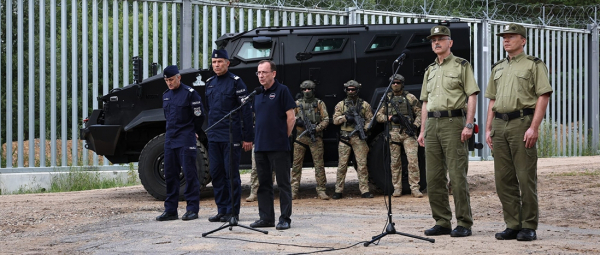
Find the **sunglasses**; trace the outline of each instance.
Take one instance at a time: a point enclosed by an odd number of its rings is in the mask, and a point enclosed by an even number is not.
[[[393,84],[398,84],[402,85],[404,83],[402,82],[393,82]]]
[[[310,91],[313,89],[311,88],[305,88],[301,90],[305,91]]]
[[[346,91],[355,91],[358,89],[352,88],[347,88]]]

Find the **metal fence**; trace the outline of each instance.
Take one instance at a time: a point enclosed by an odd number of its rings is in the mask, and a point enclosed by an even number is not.
[[[224,33],[237,33],[258,27],[345,24],[373,24],[434,22],[455,17],[429,16],[420,14],[374,11],[349,8],[345,11],[262,5],[198,0],[161,1],[81,0],[62,1],[30,0],[26,1],[6,0],[0,7],[0,20],[5,21],[0,26],[0,94],[4,95],[0,108],[0,130],[3,145],[0,172],[23,172],[74,166],[100,166],[107,169],[110,163],[84,149],[84,144],[78,140],[82,119],[99,107],[96,98],[116,88],[131,84],[131,57],[138,56],[143,57],[143,69],[147,71],[151,63],[158,63],[164,66],[175,63],[181,67],[209,68],[208,56],[215,46],[214,41]],[[547,111],[544,127],[551,142],[540,146],[558,156],[574,156],[598,149],[598,27],[594,23],[586,29],[577,29],[524,24],[529,32],[526,53],[539,57],[547,64],[554,93]],[[478,83],[483,93],[486,88],[492,64],[505,56],[500,39],[495,35],[506,22],[490,20],[462,18],[471,25],[472,61]],[[477,119],[483,130],[477,139],[483,143],[487,104],[482,92],[479,97]],[[475,156],[488,158],[490,150],[484,149]],[[150,77],[146,71],[142,77]]]

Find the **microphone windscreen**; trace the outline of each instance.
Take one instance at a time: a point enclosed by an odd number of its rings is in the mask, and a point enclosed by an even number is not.
[[[259,86],[255,88],[255,90],[256,94],[260,94],[263,93],[264,89],[262,86]]]

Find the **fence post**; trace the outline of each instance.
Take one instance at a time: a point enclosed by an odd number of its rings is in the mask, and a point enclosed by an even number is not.
[[[598,134],[600,134],[599,119],[599,106],[598,104],[599,92],[599,33],[598,24],[589,24],[588,28],[591,32],[589,42],[589,61],[588,70],[590,82],[588,84],[590,92],[587,99],[589,110],[589,114],[588,118],[591,123],[588,123],[587,128],[591,130],[591,149],[594,153],[598,150],[599,140]]]
[[[486,142],[486,132],[487,112],[489,101],[485,98],[484,94],[487,89],[487,79],[490,75],[491,71],[491,62],[490,39],[489,37],[490,33],[489,24],[487,19],[482,19],[480,23],[477,24],[477,39],[481,46],[476,49],[478,58],[476,60],[479,65],[477,76],[480,89],[480,93],[478,97],[477,113],[478,111],[477,122],[480,128],[479,127],[478,139],[484,146],[481,151],[480,155],[483,160],[487,160],[491,158],[490,150]]]
[[[346,8],[347,13],[346,22],[347,25],[353,25],[358,23],[356,21],[357,13],[358,8],[354,7],[348,7],[350,8]]]
[[[192,24],[193,22],[192,11],[192,7],[191,0],[182,0],[180,30],[180,55],[180,69],[192,68],[192,53],[193,55],[192,46],[192,36],[193,28]]]

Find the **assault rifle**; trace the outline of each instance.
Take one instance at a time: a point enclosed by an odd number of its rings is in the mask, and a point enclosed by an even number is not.
[[[364,141],[367,137],[364,131],[365,120],[361,117],[356,109],[352,108],[348,113],[352,115],[354,118],[355,125],[354,129],[350,134],[349,132],[348,138],[350,138],[354,133],[358,132],[359,138]]]
[[[296,138],[299,139],[303,136],[308,133],[310,136],[312,142],[316,141],[315,135],[316,131],[316,125],[311,122],[306,115],[304,111],[303,106],[301,103],[298,107],[299,107],[300,117],[303,121],[304,122],[305,130]]]
[[[392,104],[397,114],[396,114],[400,119],[400,124],[406,128],[406,132],[409,136],[413,136],[413,138],[416,134],[416,133],[413,127],[413,126],[412,122],[411,124],[407,117],[400,113],[399,106],[396,104]]]

